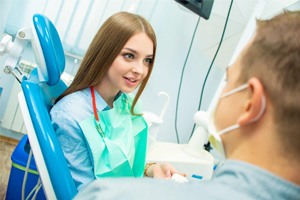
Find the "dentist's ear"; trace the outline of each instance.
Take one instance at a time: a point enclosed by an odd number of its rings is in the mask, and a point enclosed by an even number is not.
[[[248,98],[245,102],[243,106],[243,112],[238,119],[237,123],[240,125],[250,124],[248,123],[254,122],[261,118],[265,108],[263,104],[265,104],[265,99],[263,86],[259,79],[258,79],[254,77],[250,79],[249,79],[248,83],[249,87],[249,91],[250,93]]]

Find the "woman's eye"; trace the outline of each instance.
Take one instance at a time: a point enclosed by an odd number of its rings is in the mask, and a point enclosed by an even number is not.
[[[134,59],[134,55],[129,53],[126,53],[122,55],[124,56],[124,57],[128,59]]]
[[[147,64],[145,65],[151,65],[153,61],[153,59],[151,58],[147,58],[143,61]]]

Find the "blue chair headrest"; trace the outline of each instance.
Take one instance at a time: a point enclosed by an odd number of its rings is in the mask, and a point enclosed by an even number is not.
[[[38,73],[40,82],[46,82],[50,86],[55,85],[59,81],[62,74],[65,68],[65,59],[63,47],[58,33],[55,27],[51,21],[45,16],[41,14],[35,14],[33,17],[33,35],[34,39],[33,40],[33,48],[38,66]]]

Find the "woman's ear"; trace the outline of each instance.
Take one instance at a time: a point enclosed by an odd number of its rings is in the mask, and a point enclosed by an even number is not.
[[[264,103],[265,99],[263,87],[262,83],[257,78],[253,77],[254,78],[249,79],[248,83],[249,87],[249,93],[250,93],[243,106],[243,112],[238,119],[237,122],[239,125],[243,125],[248,124],[257,120],[261,117],[264,108],[262,108]]]

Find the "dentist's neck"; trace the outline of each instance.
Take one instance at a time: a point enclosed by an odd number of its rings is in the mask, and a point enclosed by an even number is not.
[[[237,134],[242,134],[241,138],[238,138],[239,141],[236,141],[236,147],[228,151],[228,158],[238,160],[244,161],[258,166],[269,171],[274,174],[294,183],[300,185],[300,175],[299,171],[300,167],[300,159],[294,158],[294,159],[287,157],[286,150],[282,145],[274,126],[270,123],[265,120],[259,125],[245,128],[241,128]]]

